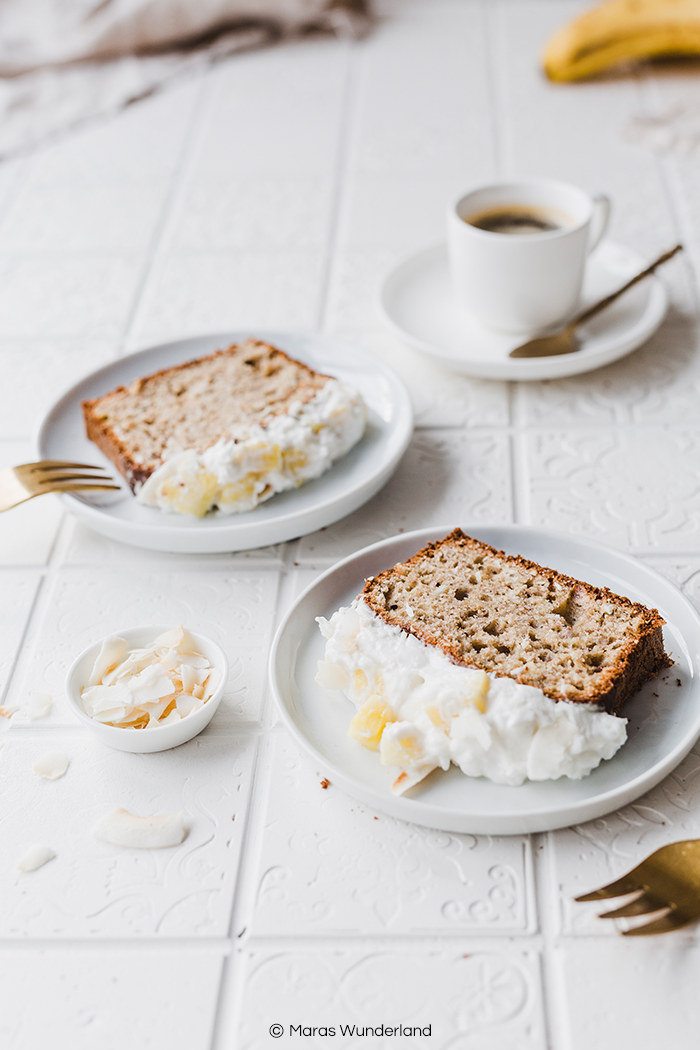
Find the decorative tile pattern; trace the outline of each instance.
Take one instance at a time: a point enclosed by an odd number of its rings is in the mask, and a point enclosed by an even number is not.
[[[257,551],[197,557],[140,551],[98,536],[66,515],[51,496],[0,516],[0,691],[21,709],[0,727],[0,786],[4,803],[0,934],[13,943],[0,952],[2,1050],[39,1050],[48,1044],[118,1050],[135,1042],[160,1050],[257,1050],[275,1045],[269,1024],[431,1024],[431,1037],[308,1036],[305,1046],[409,1050],[576,1050],[696,1045],[697,931],[630,944],[571,896],[616,877],[669,838],[700,836],[700,750],[648,795],[610,817],[546,836],[493,838],[435,833],[375,814],[320,780],[293,750],[267,696],[266,663],[272,632],[296,594],[324,568],[368,542],[427,525],[517,520],[567,529],[635,551],[680,586],[700,609],[700,368],[695,267],[700,263],[697,84],[680,68],[568,86],[547,84],[535,59],[547,35],[581,9],[576,0],[376,0],[377,23],[364,42],[316,38],[231,57],[110,119],[95,123],[0,168],[0,466],[33,459],[30,433],[59,390],[126,349],[214,329],[289,328],[336,332],[393,366],[410,388],[419,430],[385,491],[343,522],[296,541]],[[563,178],[614,197],[610,236],[650,257],[681,239],[687,250],[661,273],[673,299],[669,316],[650,344],[603,370],[567,380],[519,385],[473,381],[438,369],[386,331],[375,298],[387,270],[407,253],[444,237],[444,203],[470,185],[525,172]],[[135,757],[103,748],[69,716],[62,690],[66,666],[88,641],[129,624],[181,621],[210,633],[227,649],[232,669],[224,702],[202,737],[168,753]],[[192,823],[187,841],[175,849],[139,852],[104,845],[89,835],[95,819],[119,804],[145,814],[185,808]],[[72,756],[67,776],[52,784],[31,772],[37,756],[59,747]],[[23,848],[40,840],[56,849],[57,858],[30,875],[15,869]],[[53,694],[53,714],[33,724],[21,710],[33,688]]]
[[[456,430],[418,430],[392,479],[369,503],[337,524],[301,539],[298,558],[315,561],[321,558],[337,559],[371,543],[393,534],[435,524],[455,525],[483,521],[510,521],[510,497],[509,453],[507,437],[499,433],[468,432]]]
[[[603,954],[596,942],[569,942],[559,954],[566,987],[571,1050],[617,1050],[620,1046],[653,1047],[672,1041],[677,1047],[694,1045],[700,1020],[700,1008],[695,997],[688,994],[688,988],[694,986],[700,976],[700,950],[681,933],[665,935],[661,946],[655,937],[605,942]]]
[[[115,356],[116,339],[34,339],[3,341],[0,345],[0,383],[5,390],[12,389],[12,397],[6,399],[0,419],[0,438],[29,438],[46,411],[55,403],[58,394],[94,370],[106,364]]]
[[[245,551],[207,555],[181,555],[138,548],[111,539],[95,532],[71,516],[68,530],[69,536],[63,556],[63,563],[67,565],[84,565],[118,568],[123,565],[165,568],[176,571],[187,565],[190,569],[208,570],[213,568],[228,569],[252,564],[280,567],[284,564],[285,545],[281,544]]]
[[[43,187],[40,194],[29,184],[17,195],[8,211],[2,226],[4,252],[14,251],[22,254],[90,252],[137,252],[147,250],[164,203],[167,180],[143,185],[95,184],[82,187],[80,194],[76,193],[74,185],[60,183]]]
[[[239,1044],[242,1050],[255,1050],[268,1045],[270,1024],[282,1024],[287,1042],[299,1036],[289,1026],[335,1028],[332,1045],[347,1050],[362,1046],[392,1050],[421,1050],[429,1045],[443,1049],[466,1045],[475,1050],[506,1050],[516,1046],[525,1050],[543,1050],[547,1044],[542,1017],[540,982],[536,952],[507,948],[475,947],[457,944],[449,947],[401,947],[384,945],[373,948],[253,950],[250,954],[245,992],[246,1010]],[[372,1036],[367,1026],[408,1026],[407,1035]],[[321,1031],[314,1037],[310,1032],[304,1044],[318,1050],[330,1041]]]
[[[595,917],[602,910],[601,905],[575,904],[572,898],[613,881],[666,842],[700,837],[700,753],[696,747],[680,766],[654,789],[633,803],[606,817],[551,834],[556,880],[562,895],[564,927],[567,932],[606,935],[616,935],[615,924],[609,921],[602,922]]]
[[[244,250],[254,251],[262,248],[308,248],[325,244],[330,219],[331,185],[327,178],[284,178],[280,175],[252,176],[245,179],[211,174],[207,178],[201,177],[195,181],[183,203],[181,214],[173,238],[173,247],[179,251]]]
[[[680,327],[664,326],[648,343],[633,354],[600,370],[563,380],[521,384],[516,388],[518,399],[518,419],[525,425],[566,427],[584,425],[596,426],[668,424],[695,425],[697,418],[696,406],[700,397],[700,339],[695,325],[687,323]]]
[[[37,151],[32,160],[27,178],[39,197],[45,186],[70,185],[80,191],[85,186],[138,185],[156,182],[173,175],[179,164],[193,112],[201,94],[202,76],[194,76],[186,82],[126,110],[114,118],[90,124]]]
[[[498,839],[433,831],[389,818],[357,802],[332,785],[323,791],[318,774],[299,755],[285,734],[276,739],[270,766],[272,773],[261,858],[256,879],[256,899],[252,935],[404,933],[468,930],[472,935],[530,930],[534,924],[528,899],[527,839],[516,836]]]
[[[91,1050],[97,1045],[103,1050],[121,1050],[138,1040],[142,1047],[208,1050],[223,956],[214,949],[183,950],[158,948],[83,950],[74,947],[51,949],[28,947],[0,950],[0,979],[4,990],[0,1034],[3,1050],[37,1050],[49,1046],[69,1046],[74,1050]],[[149,1010],[141,1009],[146,988]]]
[[[407,385],[414,409],[415,425],[420,428],[463,427],[469,428],[507,426],[509,421],[508,390],[506,383],[473,379],[443,369],[425,356],[405,344],[377,322],[375,328],[335,329],[334,334],[376,355],[397,372]]]
[[[565,530],[599,539],[624,549],[654,552],[689,551],[700,545],[700,431],[650,426],[643,428],[576,430],[533,433],[526,437],[530,472],[532,523]]]
[[[50,692],[54,697],[54,707],[46,725],[75,725],[62,694],[65,673],[76,656],[91,643],[108,634],[139,624],[183,624],[212,636],[226,651],[230,666],[228,685],[213,723],[220,728],[234,728],[242,721],[257,718],[265,686],[267,653],[275,611],[278,573],[274,571],[244,572],[198,572],[194,566],[190,571],[152,572],[120,571],[96,573],[88,570],[62,571],[45,600],[43,611],[33,629],[14,680],[13,703],[20,703],[31,689]],[[18,724],[24,719],[21,711],[15,716]]]
[[[3,642],[0,652],[0,703],[6,691],[11,673],[14,665],[41,578],[39,573],[3,571],[0,577],[0,584],[4,600],[0,605],[0,632]]]
[[[12,255],[3,251],[0,257],[0,328],[4,338],[46,338],[49,333],[54,337],[114,338],[119,336],[126,321],[140,272],[140,259],[128,256],[97,255],[65,257]]]
[[[677,585],[700,612],[700,556],[681,558],[660,558],[646,557],[644,560],[659,572]]]
[[[262,328],[311,329],[315,328],[318,309],[318,286],[321,275],[322,257],[319,251],[287,249],[278,251],[239,253],[181,253],[168,256],[154,280],[133,337],[142,345],[213,331]],[[2,301],[0,297],[0,323],[2,319]]]
[[[0,864],[0,882],[4,904],[1,922],[2,936],[11,938],[192,937],[225,937],[228,932],[243,833],[255,739],[208,734],[175,749],[151,755],[135,755],[106,748],[87,731],[76,731],[68,735],[56,733],[12,734],[0,752],[0,776],[5,808],[4,829],[13,848],[4,848]],[[90,834],[98,819],[118,807],[143,816],[185,811],[191,831],[180,846],[156,850],[128,849],[100,842]],[[31,768],[42,755],[55,749],[67,754],[72,761],[64,778],[53,782],[39,778]],[[37,842],[51,847],[57,856],[36,872],[20,873],[16,865],[28,848]]]

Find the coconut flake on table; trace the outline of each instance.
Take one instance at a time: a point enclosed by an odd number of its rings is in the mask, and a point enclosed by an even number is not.
[[[92,835],[103,842],[128,848],[161,848],[179,845],[187,835],[184,811],[147,817],[135,815],[122,808],[117,808],[100,819],[92,830]]]
[[[126,640],[117,636],[106,637],[81,695],[84,712],[99,722],[125,728],[143,728],[177,722],[200,708],[211,698],[220,681],[220,672],[211,666],[206,657],[196,651],[196,644],[184,627],[180,626],[158,636],[151,646],[128,651]]]
[[[51,848],[42,844],[35,844],[27,851],[19,861],[17,866],[20,871],[25,872],[30,872],[38,869],[51,860],[55,858],[56,854]]]
[[[50,752],[40,758],[33,767],[33,771],[39,776],[45,779],[52,780],[56,780],[61,778],[65,775],[70,763],[70,757],[61,752]]]

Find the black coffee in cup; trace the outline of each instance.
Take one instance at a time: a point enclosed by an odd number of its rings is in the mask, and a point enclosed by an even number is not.
[[[470,225],[489,232],[510,235],[523,235],[555,231],[574,224],[574,220],[563,212],[537,205],[501,205],[471,215],[463,220]]]

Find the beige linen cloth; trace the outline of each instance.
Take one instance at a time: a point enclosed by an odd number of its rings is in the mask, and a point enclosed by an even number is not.
[[[369,0],[0,0],[0,157],[10,155],[91,118],[110,113],[157,90],[161,85],[191,70],[236,51],[257,47],[316,30],[357,37],[367,28]]]

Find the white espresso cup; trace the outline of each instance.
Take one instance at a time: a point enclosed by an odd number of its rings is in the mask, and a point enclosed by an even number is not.
[[[523,332],[546,328],[569,316],[579,301],[587,256],[602,238],[608,223],[610,204],[605,196],[591,196],[575,186],[552,180],[535,179],[484,186],[464,195],[448,209],[448,248],[454,293],[461,306],[485,326],[502,331]]]

